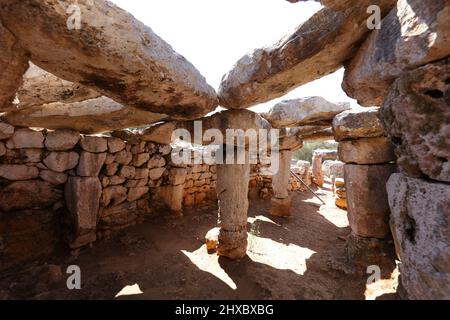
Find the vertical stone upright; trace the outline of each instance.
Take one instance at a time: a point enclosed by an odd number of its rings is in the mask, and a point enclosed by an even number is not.
[[[248,201],[248,189],[250,173],[250,165],[248,161],[248,150],[235,148],[234,151],[236,155],[244,153],[246,159],[245,164],[217,164],[217,192],[219,203],[219,222],[220,230],[219,237],[218,254],[234,260],[245,256],[247,248],[247,213],[249,204]]]
[[[324,183],[324,177],[322,167],[322,156],[318,154],[314,153],[312,160],[312,168],[313,182],[318,186],[322,187]]]
[[[275,216],[290,216],[291,202],[288,192],[292,154],[292,150],[281,150],[279,154],[279,162],[278,171],[273,175],[272,180],[272,185],[274,194],[271,200],[271,214]]]

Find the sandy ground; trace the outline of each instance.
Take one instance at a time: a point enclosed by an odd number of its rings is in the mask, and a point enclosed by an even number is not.
[[[206,252],[204,237],[209,230],[216,227],[217,208],[214,204],[185,210],[183,218],[161,217],[150,218],[143,224],[127,229],[108,240],[99,241],[91,248],[84,249],[78,256],[57,256],[46,263],[62,266],[63,274],[60,280],[58,275],[43,275],[38,272],[40,265],[35,263],[9,276],[0,278],[0,298],[53,299],[300,299],[397,299],[395,292],[397,277],[393,254],[385,255],[382,267],[383,279],[369,286],[365,285],[368,277],[364,260],[357,265],[348,263],[345,238],[350,233],[346,212],[335,207],[330,185],[326,184],[324,188],[317,191],[327,202],[323,205],[309,193],[299,192],[293,193],[292,218],[278,218],[269,216],[270,202],[259,200],[251,202],[249,212],[249,241],[248,256],[238,261],[231,261]],[[69,265],[78,265],[81,269],[82,290],[67,290],[65,269]]]

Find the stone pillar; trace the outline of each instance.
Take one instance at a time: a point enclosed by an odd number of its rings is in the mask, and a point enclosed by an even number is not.
[[[288,190],[290,175],[290,171],[292,155],[292,151],[288,150],[281,150],[279,154],[279,167],[277,172],[273,175],[272,180],[272,185],[274,194],[271,200],[271,214],[275,216],[289,216],[291,207],[291,198],[289,197]]]
[[[247,248],[247,223],[248,199],[248,191],[250,171],[250,166],[247,155],[247,151],[240,149],[235,149],[236,153],[245,152],[246,156],[245,164],[217,164],[217,192],[219,204],[219,224],[220,228],[218,250],[218,254],[234,260],[245,256]]]
[[[322,166],[322,156],[315,154],[314,153],[312,160],[312,167],[313,181],[317,186],[322,187],[324,183],[324,176]]]

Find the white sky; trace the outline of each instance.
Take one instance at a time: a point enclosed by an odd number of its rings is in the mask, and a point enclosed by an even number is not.
[[[293,4],[285,0],[133,0],[111,0],[116,4],[129,12],[152,29],[157,34],[167,42],[180,54],[186,57],[202,74],[213,87],[217,90],[223,75],[231,69],[235,62],[248,52],[261,47],[271,45],[298,26],[321,8],[319,3],[310,1]],[[321,96],[332,102],[348,101],[355,105],[354,100],[348,98],[341,88],[343,69],[336,73],[305,85],[276,100],[251,108],[251,110],[258,112],[266,111],[279,100],[296,98],[308,96]]]

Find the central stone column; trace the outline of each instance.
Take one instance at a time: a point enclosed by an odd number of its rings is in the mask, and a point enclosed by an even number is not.
[[[291,198],[289,197],[288,190],[290,175],[290,171],[292,155],[292,150],[281,150],[279,154],[279,162],[278,171],[273,175],[272,180],[272,186],[274,195],[271,200],[271,214],[275,216],[290,216],[291,202]]]
[[[320,187],[322,187],[324,183],[324,176],[322,166],[322,156],[319,154],[315,153],[313,154],[312,163],[312,170],[313,180],[316,185]]]
[[[219,204],[219,224],[220,228],[218,250],[218,254],[234,260],[245,256],[247,248],[247,213],[249,204],[248,201],[248,190],[250,171],[250,165],[248,159],[248,152],[244,149],[234,148],[235,155],[245,153],[245,164],[236,164],[236,159],[240,158],[236,156],[234,164],[217,164],[217,192]]]

